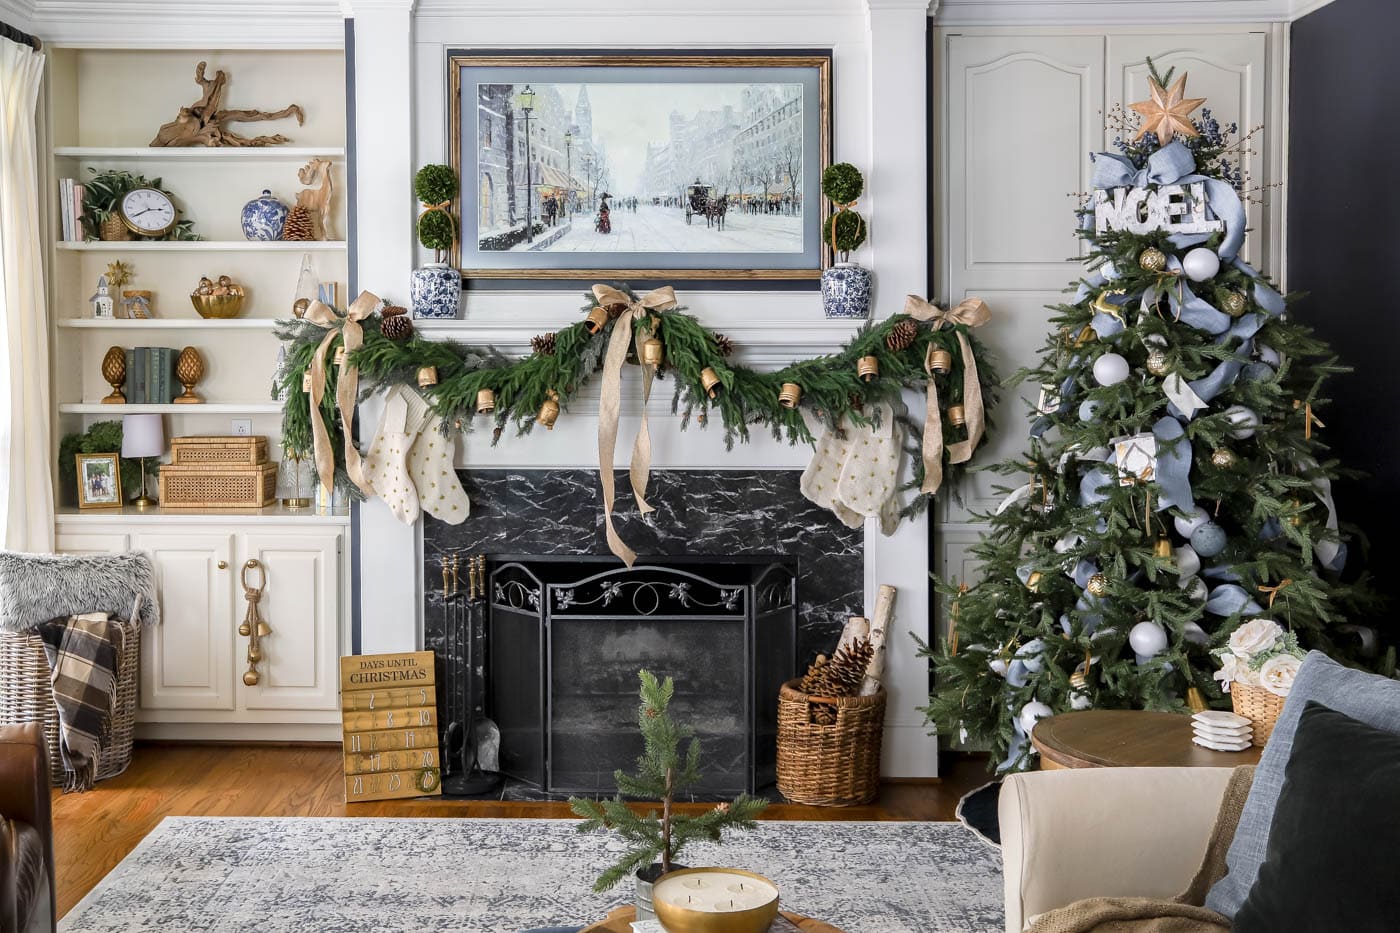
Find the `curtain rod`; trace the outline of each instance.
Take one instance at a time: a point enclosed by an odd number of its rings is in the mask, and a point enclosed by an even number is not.
[[[0,37],[6,38],[21,44],[29,45],[37,51],[42,49],[42,43],[39,38],[24,32],[0,20]]]

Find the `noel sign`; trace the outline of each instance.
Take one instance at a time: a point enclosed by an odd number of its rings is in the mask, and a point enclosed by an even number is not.
[[[1154,231],[1164,231],[1174,234],[1207,234],[1225,229],[1223,222],[1207,215],[1207,201],[1204,183],[1199,181],[1186,184],[1165,184],[1152,189],[1142,187],[1099,189],[1094,192],[1095,234],[1118,231],[1142,234]]]

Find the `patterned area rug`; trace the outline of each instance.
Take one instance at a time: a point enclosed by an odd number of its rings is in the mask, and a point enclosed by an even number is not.
[[[452,931],[456,933],[510,933],[534,926],[589,922],[630,897],[622,887],[601,895],[591,893],[591,880],[622,847],[610,836],[576,834],[573,821],[468,819],[167,818],[59,923],[61,933],[137,933],[175,931],[290,933],[350,933],[356,931]],[[688,864],[727,864],[767,874],[779,883],[785,908],[833,922],[849,933],[992,933],[1003,928],[1001,869],[999,855],[959,823],[764,822],[754,833],[737,835],[720,847],[699,844],[685,853]]]

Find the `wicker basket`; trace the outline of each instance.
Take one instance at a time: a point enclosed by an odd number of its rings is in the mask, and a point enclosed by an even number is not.
[[[208,464],[192,466],[162,465],[159,470],[160,504],[163,509],[255,509],[271,505],[275,499],[277,463],[253,465],[228,465]]]
[[[1230,693],[1234,713],[1250,720],[1253,728],[1252,741],[1254,746],[1263,747],[1271,734],[1284,705],[1285,699],[1260,686],[1242,684],[1237,681],[1230,684]]]
[[[131,241],[135,239],[134,233],[126,226],[119,213],[113,212],[99,224],[100,239],[104,241]]]
[[[778,716],[777,783],[781,793],[792,802],[821,806],[853,806],[872,802],[879,790],[882,737],[887,695],[883,688],[871,696],[840,698],[811,697],[798,689],[801,680],[791,680],[780,689]],[[835,707],[837,719],[833,725],[812,722],[811,708],[815,704]]]
[[[195,466],[260,465],[267,462],[267,442],[265,436],[186,436],[171,438],[172,453],[171,464],[183,466]]]
[[[36,721],[43,722],[52,784],[61,786],[64,782],[64,767],[59,748],[59,721],[51,684],[51,675],[42,640],[35,631],[0,632],[0,724],[8,725]],[[124,637],[117,661],[118,667],[113,709],[102,738],[96,777],[100,780],[116,776],[126,769],[131,760],[137,699],[140,644],[140,622],[120,622]]]

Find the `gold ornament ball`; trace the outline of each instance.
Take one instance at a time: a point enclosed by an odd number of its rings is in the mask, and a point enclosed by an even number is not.
[[[1247,309],[1248,301],[1246,296],[1243,292],[1237,291],[1230,291],[1225,296],[1222,302],[1223,309],[1232,317],[1239,317],[1243,315]]]
[[[1043,574],[1039,571],[1032,571],[1028,576],[1025,582],[1026,587],[1032,592],[1038,592],[1043,580]]]
[[[952,353],[946,349],[930,347],[927,357],[927,367],[930,372],[939,375],[946,375],[951,371],[953,363]]]
[[[1141,268],[1150,272],[1161,272],[1165,270],[1167,261],[1165,253],[1154,247],[1150,247],[1142,251],[1138,258],[1138,262]]]
[[[1089,594],[1100,599],[1109,593],[1109,580],[1104,574],[1098,573],[1092,576],[1089,580],[1086,588]]]
[[[1238,461],[1238,456],[1231,450],[1223,447],[1214,449],[1211,454],[1210,459],[1212,465],[1220,469],[1229,469],[1235,466]]]
[[[1165,376],[1169,369],[1169,359],[1166,351],[1155,346],[1147,355],[1145,366],[1149,373],[1155,376]]]
[[[797,407],[800,402],[802,391],[800,385],[793,383],[783,383],[779,395],[779,402],[782,407],[789,409],[793,409]]]

